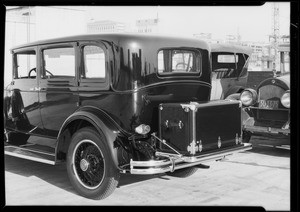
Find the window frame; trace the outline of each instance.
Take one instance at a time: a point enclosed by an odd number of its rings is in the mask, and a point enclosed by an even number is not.
[[[108,73],[109,75],[108,68],[108,63],[109,59],[108,58],[108,54],[106,50],[106,46],[104,44],[97,42],[91,41],[89,42],[81,42],[78,47],[80,56],[80,61],[78,77],[79,77],[79,83],[85,83],[89,82],[96,83],[108,83],[108,78],[109,80]],[[87,46],[95,46],[100,48],[103,50],[105,63],[105,77],[103,78],[98,77],[92,78],[82,78],[81,76],[81,72],[84,71],[85,71],[85,64],[84,51],[84,47]]]
[[[158,77],[159,78],[178,77],[187,77],[185,78],[192,77],[200,77],[202,74],[203,69],[202,66],[203,65],[202,60],[202,54],[200,50],[196,48],[184,47],[169,47],[165,48],[160,48],[156,53],[156,63],[157,69],[156,73]],[[171,51],[177,50],[181,50],[190,51],[194,53],[195,53],[196,57],[195,56],[196,62],[196,67],[199,72],[188,72],[182,73],[171,72],[159,73],[158,66],[158,55],[161,50],[173,50]],[[197,61],[198,55],[200,56],[198,60],[200,61]],[[198,68],[197,66],[198,64]]]
[[[65,43],[54,43],[52,44],[42,45],[39,47],[40,61],[40,74],[39,79],[46,80],[50,79],[51,80],[64,80],[68,79],[70,81],[77,82],[78,76],[78,68],[77,43],[75,42],[67,42]],[[72,47],[74,50],[74,68],[75,66],[74,72],[74,76],[73,78],[69,77],[51,78],[42,78],[43,73],[45,72],[44,59],[44,50],[54,49],[63,48],[69,48],[67,47]]]
[[[34,80],[39,79],[39,68],[38,51],[36,46],[31,46],[27,47],[18,49],[12,50],[12,63],[13,69],[12,78],[13,82],[15,80],[30,80],[28,79]],[[36,67],[36,77],[34,78],[16,78],[16,75],[18,75],[17,64],[16,65],[17,59],[17,55],[23,52],[27,52],[28,51],[35,51],[36,55],[35,53],[36,61],[35,59]]]

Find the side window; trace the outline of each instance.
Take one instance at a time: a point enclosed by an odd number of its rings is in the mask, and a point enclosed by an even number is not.
[[[213,53],[212,58],[212,62],[213,74],[215,74],[217,79],[232,78],[233,78],[237,77],[240,72],[238,69],[237,65],[239,61],[239,55],[231,53]]]
[[[98,46],[92,45],[83,46],[84,69],[81,74],[81,78],[86,79],[96,78],[99,79],[103,79],[106,77],[105,58],[105,54],[103,50],[103,49]]]
[[[43,50],[43,59],[44,67],[42,77],[45,78],[64,78],[66,77],[71,78],[75,78],[75,49],[72,47],[59,47],[61,48],[57,48],[47,49]]]
[[[30,51],[19,52],[14,54],[14,79],[34,78],[36,78],[36,53],[34,50],[30,50]]]
[[[183,75],[192,74],[197,74],[197,76],[200,72],[200,65],[201,57],[200,52],[191,50],[181,49],[165,49],[159,51],[157,56],[158,60],[158,73],[162,75],[169,74],[185,74]]]

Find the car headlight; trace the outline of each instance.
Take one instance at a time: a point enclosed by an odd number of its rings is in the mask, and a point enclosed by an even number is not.
[[[249,106],[255,104],[257,100],[257,92],[255,90],[251,89],[245,89],[241,94],[240,96],[240,100],[244,106]]]
[[[290,108],[290,91],[289,90],[287,91],[282,95],[281,99],[281,103],[284,107],[289,108]]]

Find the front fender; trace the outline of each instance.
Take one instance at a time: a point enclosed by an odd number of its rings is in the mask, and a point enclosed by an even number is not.
[[[89,122],[92,125],[99,131],[101,130],[104,134],[106,138],[107,143],[106,144],[111,154],[114,163],[117,168],[118,168],[117,146],[116,145],[117,139],[121,137],[128,137],[127,133],[110,118],[108,114],[107,114],[103,111],[96,108],[89,107],[85,107],[80,109],[68,117],[66,120],[63,124],[60,130],[57,138],[58,142],[56,148],[56,154],[58,153],[59,143],[61,140],[62,135],[63,137],[63,132],[73,123],[77,121],[82,120]]]
[[[234,94],[239,93],[246,88],[242,86],[234,86],[232,87],[228,90],[224,96],[224,99],[228,97],[230,95]]]

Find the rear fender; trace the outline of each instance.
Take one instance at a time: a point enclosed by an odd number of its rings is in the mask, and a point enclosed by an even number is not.
[[[116,143],[118,138],[123,137],[127,137],[127,132],[124,132],[112,118],[107,114],[103,111],[96,108],[90,107],[85,107],[77,111],[67,118],[60,130],[58,136],[58,141],[56,147],[56,158],[60,148],[60,142],[62,142],[62,137],[65,130],[77,121],[83,120],[89,122],[97,131],[101,130],[104,134],[106,138],[107,143],[106,144],[111,154],[114,164],[118,168],[117,146]]]

